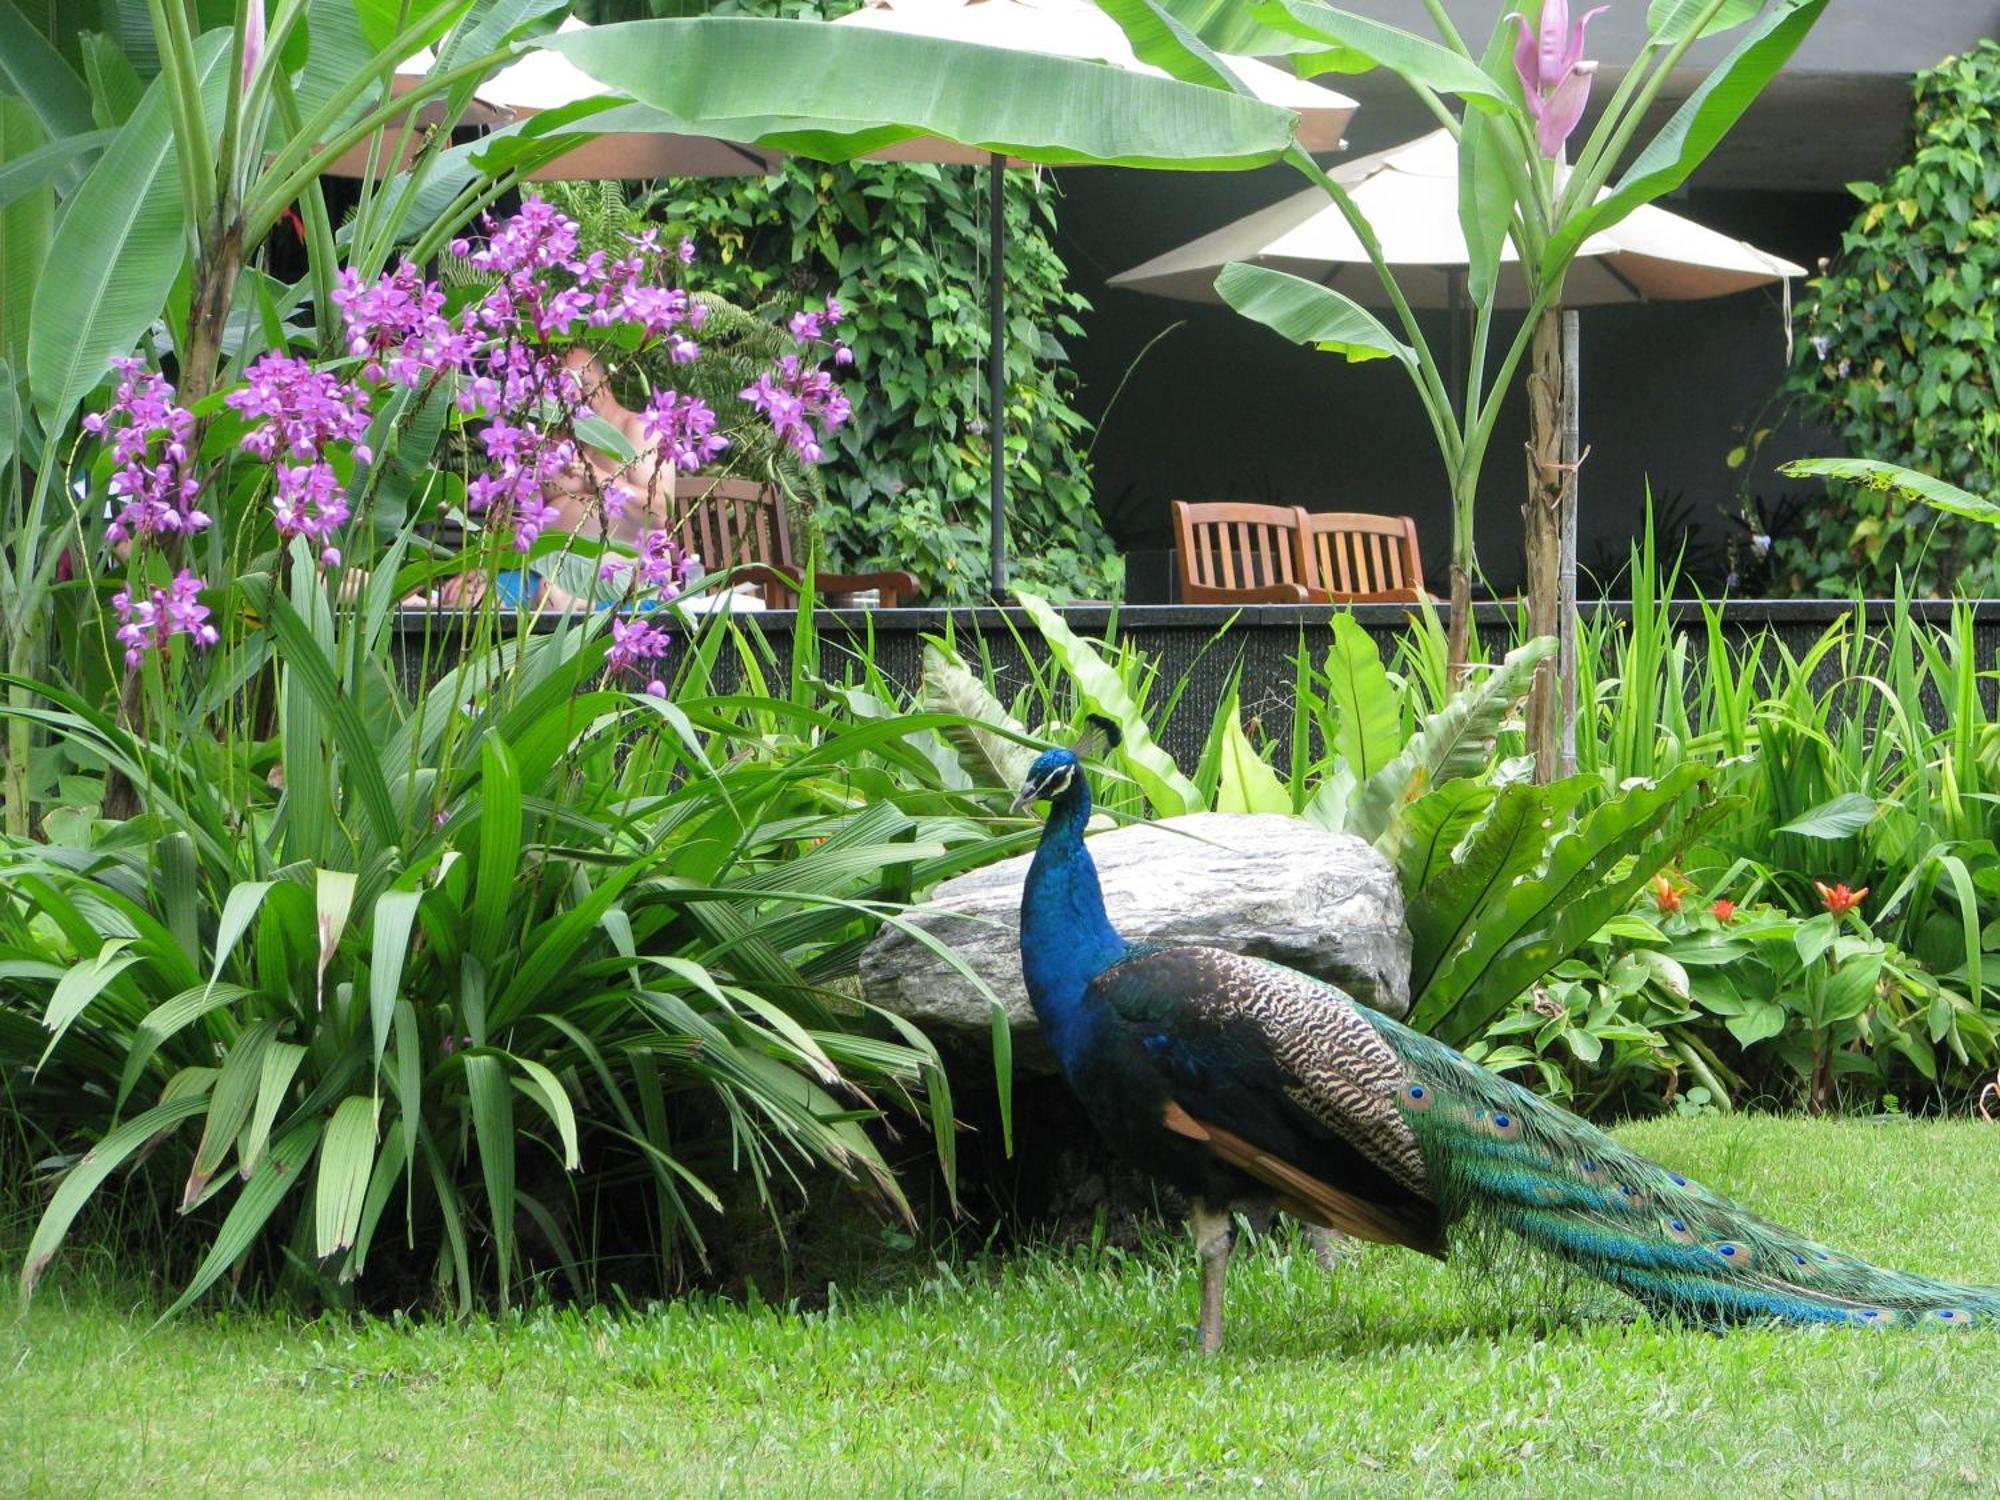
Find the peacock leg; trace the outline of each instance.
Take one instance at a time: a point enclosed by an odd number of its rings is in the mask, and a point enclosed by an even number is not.
[[[1331,1273],[1360,1253],[1360,1242],[1340,1231],[1309,1223],[1305,1228],[1305,1233],[1317,1263],[1323,1271]]]
[[[1197,1198],[1192,1204],[1191,1219],[1196,1246],[1201,1263],[1202,1283],[1199,1342],[1202,1352],[1212,1354],[1219,1350],[1222,1340],[1224,1290],[1227,1262],[1234,1244],[1236,1232],[1233,1216],[1225,1209],[1216,1209]]]

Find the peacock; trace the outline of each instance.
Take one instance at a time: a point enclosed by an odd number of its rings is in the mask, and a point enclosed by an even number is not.
[[[1014,802],[1016,812],[1044,798],[1051,808],[1024,886],[1019,937],[1026,989],[1061,1072],[1110,1148],[1188,1196],[1201,1271],[1200,1348],[1221,1347],[1226,1266],[1235,1240],[1235,1211],[1284,1210],[1307,1224],[1444,1258],[1455,1233],[1498,1227],[1625,1292],[1660,1315],[1717,1328],[1748,1321],[1959,1327],[2000,1324],[2000,1287],[1968,1287],[1883,1270],[1804,1238],[1625,1148],[1583,1120],[1472,1062],[1454,1050],[1354,1002],[1337,988],[1278,964],[1202,946],[1128,945],[1111,926],[1083,835],[1093,803],[1079,752],[1057,747],[1036,758]]]

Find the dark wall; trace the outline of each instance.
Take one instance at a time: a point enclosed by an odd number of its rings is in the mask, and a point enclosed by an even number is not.
[[[1440,588],[1449,549],[1448,490],[1427,421],[1403,371],[1386,360],[1357,365],[1288,344],[1223,308],[1180,303],[1104,286],[1106,277],[1300,189],[1300,178],[1281,167],[1253,173],[1195,175],[1073,170],[1061,174],[1060,249],[1095,310],[1085,321],[1087,339],[1070,351],[1083,379],[1083,410],[1102,423],[1094,457],[1098,503],[1122,548],[1135,553],[1169,546],[1167,504],[1172,499],[1245,499],[1413,515],[1420,529],[1426,567]],[[1582,315],[1582,432],[1591,455],[1583,472],[1579,558],[1622,560],[1651,481],[1656,508],[1694,521],[1696,546],[1720,543],[1741,481],[1724,459],[1769,413],[1787,359],[1781,292],[1775,287],[1710,302],[1589,308]],[[1836,251],[1853,202],[1842,194],[1692,191],[1662,205],[1808,267]],[[1481,565],[1501,593],[1518,586],[1525,424],[1516,395],[1491,446],[1483,477],[1476,537]],[[1810,437],[1783,435],[1765,446],[1768,460],[1797,456],[1812,446]],[[1426,315],[1426,336],[1442,351],[1447,337],[1444,314]],[[1769,494],[1785,484],[1761,478],[1752,486]],[[1148,593],[1135,568],[1134,599]]]

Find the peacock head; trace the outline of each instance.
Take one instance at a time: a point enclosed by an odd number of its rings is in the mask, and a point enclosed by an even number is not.
[[[1082,756],[1118,746],[1122,737],[1118,724],[1102,715],[1088,715],[1089,730],[1074,748],[1053,748],[1042,753],[1031,766],[1012,804],[1012,811],[1019,812],[1039,799],[1057,801],[1078,784],[1084,773]]]
[[[1083,773],[1082,764],[1074,751],[1064,748],[1055,748],[1044,752],[1032,764],[1011,806],[1011,811],[1020,812],[1039,799],[1056,800],[1069,790]]]

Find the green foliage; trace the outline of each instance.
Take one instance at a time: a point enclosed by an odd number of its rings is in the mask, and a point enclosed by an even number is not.
[[[1805,414],[1833,428],[1853,455],[1910,466],[1983,498],[2000,491],[2000,372],[1992,362],[2000,307],[2000,44],[1991,40],[1916,77],[1914,138],[1909,158],[1881,182],[1850,185],[1862,205],[1843,237],[1841,253],[1799,308],[1796,363],[1789,384]],[[2000,554],[1993,529],[1937,516],[1921,497],[1903,489],[1835,482],[1799,536],[1777,538],[1777,562],[1802,588],[1883,597],[1894,593],[1899,574],[1918,593],[1993,593],[2000,588]]]
[[[1707,774],[1693,766],[1660,781],[1624,787],[1579,812],[1594,780],[1586,776],[1548,786],[1512,786],[1501,792],[1484,820],[1464,836],[1449,865],[1412,896],[1408,917],[1413,939],[1411,1024],[1462,1047],[1515,998],[1524,993],[1630,903],[1635,893],[1722,809],[1712,802],[1698,810],[1685,806]]]
[[[1747,894],[1765,887],[1754,879],[1738,889],[1746,899],[1717,906],[1707,895],[1666,882],[1636,908],[1608,922],[1489,1028],[1470,1051],[1490,1068],[1531,1068],[1544,1090],[1590,1109],[1631,1110],[1699,1086],[1709,1106],[1725,1111],[1754,1100],[1782,1100],[1822,1113],[1844,1102],[1871,1104],[1912,1077],[1929,1088],[1938,1083],[1940,1046],[1963,1061],[1993,1055],[1992,1018],[1853,917],[1802,916]]]
[[[479,645],[414,700],[326,614],[316,573],[301,565],[291,598],[258,594],[282,652],[274,732],[258,735],[255,686],[225,735],[171,713],[159,733],[130,732],[67,691],[41,686],[22,713],[141,786],[148,811],[125,823],[50,817],[51,843],[7,846],[0,914],[0,1072],[55,1189],[27,1251],[23,1287],[40,1277],[80,1213],[105,1199],[178,1206],[201,1262],[171,1310],[188,1306],[226,1271],[306,1300],[344,1300],[353,1281],[429,1284],[463,1310],[482,1294],[504,1305],[529,1278],[559,1274],[579,1294],[595,1286],[606,1223],[652,1250],[664,1286],[733,1200],[778,1205],[817,1166],[851,1179],[907,1215],[901,1191],[862,1123],[887,1109],[927,1116],[948,1182],[955,1154],[950,1096],[937,1056],[914,1029],[859,1002],[850,982],[861,945],[913,890],[991,855],[970,776],[948,781],[921,743],[953,720],[882,701],[851,715],[810,674],[810,630],[786,664],[716,617],[685,653],[670,700],[618,691],[604,671],[605,621]],[[254,663],[269,642],[256,633],[221,649]]]

